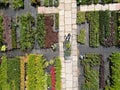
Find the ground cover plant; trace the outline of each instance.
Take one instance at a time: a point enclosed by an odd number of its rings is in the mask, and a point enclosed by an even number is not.
[[[12,0],[14,10],[15,9],[25,8],[24,7],[24,0]]]
[[[98,81],[99,77],[99,71],[95,68],[98,67],[99,67],[100,63],[100,59],[99,55],[95,54],[86,54],[84,58],[81,62],[81,65],[82,63],[84,70],[84,74],[85,82],[86,83],[82,84],[82,90],[99,90],[99,79]]]
[[[33,48],[34,42],[35,36],[34,38],[35,28],[34,30],[35,21],[33,17],[29,14],[25,15],[22,15],[20,18],[20,30],[21,28],[20,33],[20,49],[25,51]]]
[[[99,42],[99,26],[100,28],[99,23],[99,12],[95,11],[91,12],[86,12],[86,17],[90,25],[89,28],[90,26],[89,35],[89,45],[92,47],[98,47],[100,45]]]

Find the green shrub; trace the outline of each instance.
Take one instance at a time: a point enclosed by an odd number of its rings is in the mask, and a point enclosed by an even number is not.
[[[82,44],[85,44],[85,39],[86,33],[84,29],[81,29],[80,32],[77,37],[77,41]]]
[[[77,14],[77,24],[81,24],[85,22],[85,12],[80,12],[80,10]]]

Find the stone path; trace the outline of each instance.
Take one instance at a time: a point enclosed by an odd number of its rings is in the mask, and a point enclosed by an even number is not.
[[[62,65],[62,90],[78,90],[78,68],[77,64],[78,60],[77,55],[77,42],[76,38],[77,32],[76,17],[77,11],[76,0],[60,0],[59,2],[59,6],[58,8],[50,7],[38,7],[38,13],[46,13],[44,14],[51,13],[58,13],[59,11],[59,55],[61,59]],[[72,36],[70,41],[71,43],[71,55],[69,60],[65,60],[64,55],[63,43],[65,39],[64,37],[68,34],[69,32]]]
[[[115,3],[113,4],[107,4],[103,5],[99,4],[93,5],[95,4],[89,5],[81,5],[79,8],[80,11],[94,11],[105,10],[109,10],[113,11],[116,10],[120,10],[120,3]]]
[[[77,30],[76,19],[77,8],[76,4],[76,0],[60,0],[59,13],[60,17],[59,21],[60,21],[59,27],[60,25],[59,32],[59,41],[60,51],[60,55],[62,63],[62,90],[78,90],[78,74],[77,59],[78,61],[77,56],[77,49],[76,34]],[[71,58],[69,60],[65,60],[64,57],[64,53],[62,52],[64,52],[63,48],[64,36],[66,36],[69,32],[72,35],[71,40]]]

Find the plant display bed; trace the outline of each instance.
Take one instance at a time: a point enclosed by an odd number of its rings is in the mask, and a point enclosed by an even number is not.
[[[100,11],[78,12],[77,16],[78,20],[77,22],[78,26],[78,43],[78,48],[80,52],[79,58],[80,62],[79,68],[80,66],[80,71],[81,75],[79,77],[79,85],[81,90],[89,90],[87,89],[94,90],[119,90],[119,85],[115,84],[116,82],[119,83],[118,78],[119,78],[118,72],[119,73],[120,73],[119,71],[115,71],[117,70],[115,64],[118,60],[119,62],[119,54],[120,50],[119,45],[119,15],[119,11],[111,11],[105,10],[107,11]],[[81,31],[83,31],[86,33],[81,35]],[[85,43],[80,43],[84,40]],[[80,17],[83,16],[83,18]],[[117,65],[118,67],[120,66],[118,65]],[[117,79],[115,79],[116,77]]]

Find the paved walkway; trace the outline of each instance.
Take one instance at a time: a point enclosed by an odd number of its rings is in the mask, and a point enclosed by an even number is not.
[[[76,38],[77,32],[76,17],[77,11],[76,0],[60,0],[59,2],[59,6],[58,8],[48,7],[49,8],[43,7],[38,7],[38,13],[46,13],[44,14],[51,13],[58,13],[59,11],[59,50],[60,54],[59,55],[61,59],[62,65],[62,90],[78,90],[78,71],[77,60],[78,62],[77,55],[77,42]],[[70,41],[71,43],[71,55],[69,60],[65,60],[64,55],[63,43],[65,39],[65,34],[66,36],[69,32],[72,36]]]
[[[59,27],[60,25],[59,32],[59,41],[60,51],[60,55],[62,62],[62,90],[78,90],[78,74],[77,59],[77,49],[76,34],[77,30],[76,19],[77,8],[76,4],[76,0],[60,0],[59,13],[60,17],[59,20],[60,22]],[[72,37],[71,38],[71,58],[68,60],[64,60],[63,45],[64,40],[64,36],[68,34],[69,33],[71,33]]]
[[[120,3],[115,3],[113,4],[107,4],[103,5],[99,4],[93,5],[95,4],[89,5],[80,5],[79,10],[82,11],[94,11],[105,10],[109,10],[113,11],[116,10],[120,10]]]

